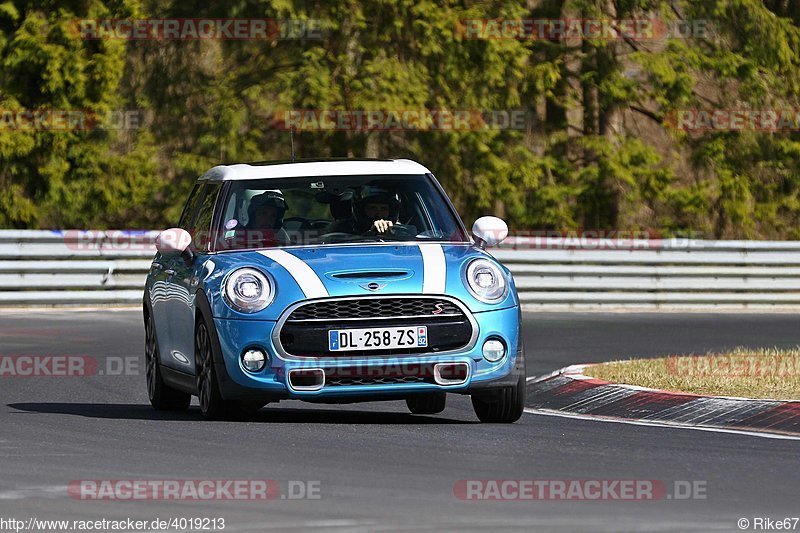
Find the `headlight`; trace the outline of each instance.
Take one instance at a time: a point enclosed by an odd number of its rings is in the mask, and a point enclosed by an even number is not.
[[[272,285],[267,277],[257,270],[250,268],[242,268],[231,273],[226,280],[224,293],[226,302],[232,307],[240,312],[251,313],[261,311],[271,302],[274,291]]]
[[[466,270],[466,278],[467,286],[472,294],[479,300],[486,303],[495,303],[505,297],[507,288],[506,279],[501,270],[495,264],[488,260],[482,259],[478,259],[470,262]]]

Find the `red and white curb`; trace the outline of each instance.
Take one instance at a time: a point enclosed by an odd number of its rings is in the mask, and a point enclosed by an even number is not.
[[[574,365],[538,378],[528,378],[526,413],[652,426],[677,427],[710,431],[745,434],[771,438],[800,440],[800,401],[764,400],[711,396],[674,392],[610,383],[584,375],[585,365]]]

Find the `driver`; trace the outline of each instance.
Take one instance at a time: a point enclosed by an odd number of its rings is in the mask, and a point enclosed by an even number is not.
[[[364,186],[361,190],[358,198],[353,207],[354,219],[354,233],[361,234],[375,231],[379,234],[386,234],[399,221],[400,200],[398,195],[380,187],[372,186]]]
[[[290,238],[283,226],[283,218],[288,208],[288,204],[280,190],[270,190],[253,197],[248,207],[248,221],[246,229],[255,232],[260,232],[258,240],[285,242],[289,242]]]

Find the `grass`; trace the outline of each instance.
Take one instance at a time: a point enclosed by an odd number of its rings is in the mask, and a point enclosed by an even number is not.
[[[788,350],[774,348],[756,349],[737,348],[727,353],[710,353],[702,356],[688,355],[642,360],[619,361],[587,367],[584,373],[601,380],[658,389],[708,395],[779,399],[785,400],[800,399],[800,347]]]

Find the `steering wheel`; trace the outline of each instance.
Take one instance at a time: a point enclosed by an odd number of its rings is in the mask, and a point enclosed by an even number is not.
[[[303,229],[309,226],[310,222],[307,218],[296,216],[292,216],[294,217],[288,217],[283,220],[284,224],[287,222],[297,222],[300,224],[300,228]]]
[[[332,223],[328,220],[324,219],[317,219],[309,222],[310,229],[322,229],[327,227]]]
[[[399,224],[393,224],[389,229],[388,233],[394,235],[406,237],[407,236],[415,236],[417,232],[415,227],[409,225],[403,224],[397,223]]]

